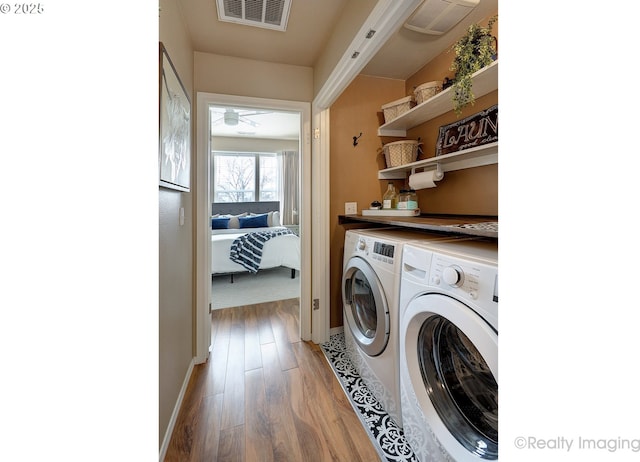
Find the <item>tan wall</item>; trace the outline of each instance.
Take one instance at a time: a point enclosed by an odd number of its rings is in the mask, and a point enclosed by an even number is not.
[[[313,68],[273,63],[199,52],[194,52],[194,84],[196,92],[203,92],[294,101],[301,101],[310,102],[313,98]]]
[[[331,300],[330,327],[342,326],[341,276],[345,227],[338,224],[338,215],[344,214],[344,202],[358,202],[358,211],[368,207],[373,200],[380,200],[387,183],[377,180],[377,172],[384,166],[384,160],[378,152],[382,145],[381,140],[377,135],[377,129],[379,125],[378,114],[382,105],[401,97],[404,90],[404,81],[364,76],[358,76],[330,108],[330,129],[331,133],[330,150],[330,176],[331,180],[330,193],[330,292]],[[358,141],[358,146],[353,147],[353,138],[361,133],[362,137]]]
[[[159,447],[162,442],[172,413],[191,361],[194,355],[193,322],[193,225],[192,202],[193,193],[184,193],[159,187],[159,365]],[[192,120],[195,109],[195,102],[193,98],[193,56],[191,44],[181,19],[177,0],[160,0],[160,41],[164,44],[173,63],[184,85],[192,98]],[[179,226],[179,211],[182,206],[185,211],[185,222],[183,226]],[[196,164],[192,156],[192,165]],[[192,191],[195,191],[192,179]]]
[[[375,199],[381,200],[388,181],[377,180],[377,170],[385,168],[384,157],[375,153],[383,144],[401,139],[421,139],[424,144],[424,152],[420,159],[434,156],[439,126],[458,120],[456,114],[452,111],[408,131],[406,138],[377,137],[381,106],[412,93],[414,87],[429,81],[443,80],[445,76],[454,76],[448,69],[453,58],[451,53],[444,52],[405,81],[359,76],[336,101],[331,107],[331,136],[330,247],[330,285],[331,303],[330,324],[332,328],[343,325],[341,287],[343,248],[345,230],[362,225],[338,225],[338,215],[344,214],[344,201],[357,201],[359,212]],[[498,165],[492,165],[446,173],[443,181],[435,188],[417,191],[421,212],[430,213],[483,215],[498,216]],[[460,117],[471,115],[498,102],[498,92],[496,91],[476,100],[475,105],[464,109]],[[364,133],[357,148],[352,147],[352,138],[360,133]],[[406,181],[394,181],[397,190],[405,186]],[[497,37],[497,21],[493,29]]]

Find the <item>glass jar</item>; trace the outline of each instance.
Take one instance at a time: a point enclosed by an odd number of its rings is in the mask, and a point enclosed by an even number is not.
[[[398,199],[398,209],[410,210],[414,210],[418,209],[417,195],[414,189],[410,189],[408,190],[401,190]]]

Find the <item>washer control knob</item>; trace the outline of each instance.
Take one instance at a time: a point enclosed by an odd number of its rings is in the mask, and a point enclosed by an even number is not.
[[[366,247],[366,241],[364,239],[360,239],[358,242],[358,249],[360,250],[364,250]]]
[[[460,267],[456,266],[449,266],[444,269],[442,275],[444,282],[451,286],[459,287],[463,284],[464,280],[464,272]]]

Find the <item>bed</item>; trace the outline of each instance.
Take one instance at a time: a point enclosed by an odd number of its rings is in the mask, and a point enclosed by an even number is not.
[[[300,238],[280,223],[278,202],[244,202],[246,203],[213,204],[211,219],[211,276],[229,274],[233,283],[233,274],[241,272],[257,273],[259,270],[283,266],[291,269],[292,279],[300,269]]]

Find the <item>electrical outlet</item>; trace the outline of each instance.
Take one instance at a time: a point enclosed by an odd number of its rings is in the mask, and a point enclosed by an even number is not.
[[[357,213],[357,202],[345,202],[345,215],[356,215]]]

